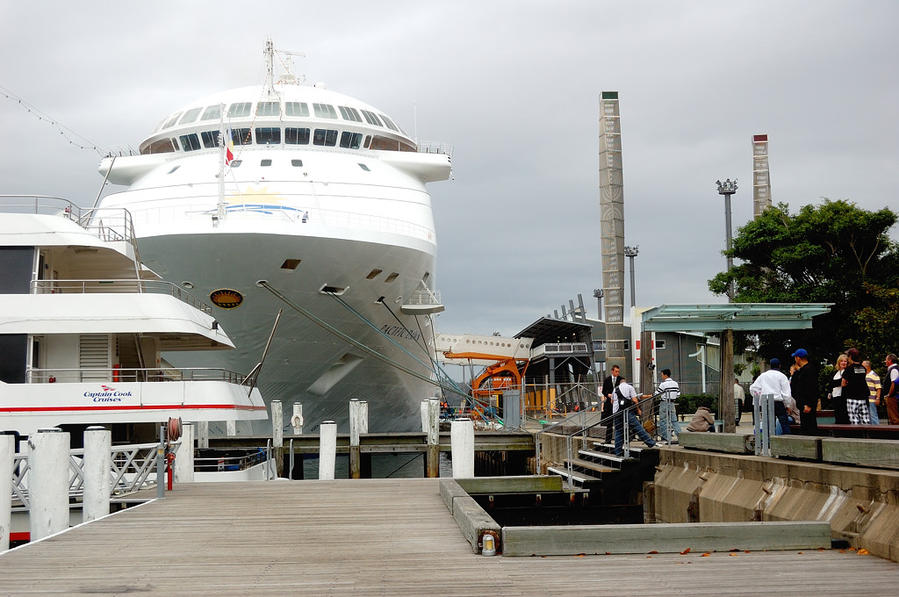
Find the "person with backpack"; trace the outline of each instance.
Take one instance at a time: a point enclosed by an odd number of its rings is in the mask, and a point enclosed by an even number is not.
[[[637,405],[640,398],[633,386],[626,382],[625,376],[620,376],[618,385],[612,394],[612,406],[614,418],[615,442],[615,455],[623,456],[624,428],[625,424],[649,447],[654,447],[656,443],[644,428],[637,415]],[[644,394],[643,399],[651,396]]]

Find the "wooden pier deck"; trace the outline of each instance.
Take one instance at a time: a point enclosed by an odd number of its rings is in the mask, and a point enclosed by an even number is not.
[[[773,552],[654,555],[507,558],[474,556],[439,496],[437,479],[374,479],[289,482],[285,481],[180,485],[163,500],[149,503],[0,556],[0,594],[23,595],[39,594],[292,595],[603,595],[834,594],[847,591],[867,597],[896,594],[899,564],[849,551]]]

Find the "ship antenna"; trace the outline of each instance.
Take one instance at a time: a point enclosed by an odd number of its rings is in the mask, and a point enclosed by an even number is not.
[[[271,38],[267,38],[265,43],[264,52],[266,71],[264,89],[267,96],[274,95],[274,67],[273,63],[274,51],[273,43]]]

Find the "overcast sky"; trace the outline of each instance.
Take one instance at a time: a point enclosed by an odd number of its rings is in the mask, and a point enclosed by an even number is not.
[[[448,310],[438,319],[439,331],[512,334],[582,292],[591,315],[597,310],[591,291],[601,285],[598,189],[598,98],[601,90],[618,90],[621,102],[626,244],[640,246],[636,267],[637,305],[722,301],[707,290],[707,280],[724,267],[724,209],[714,181],[731,176],[741,181],[732,211],[735,231],[752,216],[751,135],[769,133],[772,197],[795,209],[826,197],[851,199],[866,209],[899,208],[899,40],[899,2],[755,1],[747,2],[523,2],[226,2],[78,3],[1,1],[0,6],[0,86],[106,150],[137,146],[162,117],[195,98],[221,90],[263,82],[263,40],[270,35],[278,48],[307,52],[296,68],[312,80],[380,107],[421,139],[453,145],[454,180],[430,185],[438,234],[437,284]],[[0,192],[63,195],[87,206],[100,188],[96,153],[77,149],[57,130],[0,95],[0,122],[3,128]]]

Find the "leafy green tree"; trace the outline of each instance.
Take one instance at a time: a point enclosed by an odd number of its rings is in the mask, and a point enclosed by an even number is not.
[[[775,356],[783,358],[799,347],[807,348],[813,361],[832,360],[848,346],[856,345],[876,364],[884,354],[899,349],[899,333],[897,309],[899,305],[899,245],[889,239],[888,232],[897,220],[897,214],[887,208],[875,211],[861,209],[851,202],[825,200],[822,205],[805,205],[793,215],[784,202],[768,209],[759,217],[740,228],[734,241],[731,256],[742,261],[729,272],[718,273],[708,284],[713,293],[724,295],[730,281],[736,285],[735,302],[823,302],[834,303],[830,313],[814,318],[813,329],[758,332],[758,351],[766,359]]]

